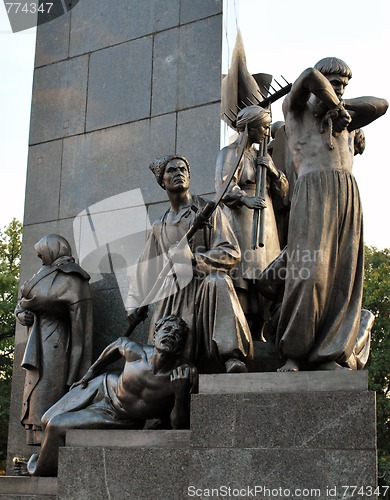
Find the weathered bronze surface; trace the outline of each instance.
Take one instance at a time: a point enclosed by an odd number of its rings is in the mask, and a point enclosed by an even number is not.
[[[271,124],[270,111],[261,106],[249,105],[240,110],[233,123],[239,137],[219,152],[216,167],[216,191],[223,194],[224,210],[218,206],[219,199],[209,202],[190,193],[190,165],[185,157],[173,155],[158,158],[149,167],[168,196],[170,207],[153,225],[131,282],[127,306],[129,325],[128,335],[146,318],[152,305],[152,318],[147,347],[122,337],[108,346],[79,382],[75,382],[90,364],[92,321],[88,275],[74,262],[68,241],[57,235],[47,235],[34,246],[44,265],[21,289],[22,296],[15,311],[18,321],[30,329],[23,364],[27,371],[22,422],[30,431],[44,430],[41,452],[30,457],[27,469],[31,475],[56,476],[58,464],[58,447],[63,445],[67,429],[143,429],[152,418],[156,428],[189,428],[190,395],[197,391],[198,373],[230,373],[247,371],[246,364],[253,359],[253,338],[262,340],[264,322],[269,341],[274,343],[285,363],[278,371],[362,369],[368,358],[373,315],[362,308],[363,263],[362,211],[356,183],[352,174],[353,157],[365,150],[365,136],[361,129],[384,114],[389,106],[385,99],[370,97],[343,100],[344,91],[352,74],[346,63],[336,58],[325,58],[299,76],[283,103],[284,121],[274,125],[272,142],[268,153],[265,138]],[[122,373],[104,372],[108,364],[123,357],[125,361]],[[283,207],[283,216],[279,221],[273,206]],[[254,144],[263,145],[258,152]]]
[[[357,366],[355,351],[359,329],[363,280],[363,248],[361,204],[355,180],[352,174],[353,157],[356,152],[354,142],[356,131],[383,115],[389,106],[386,100],[374,97],[365,97],[343,100],[344,89],[352,75],[350,68],[340,59],[329,57],[318,62],[314,68],[308,68],[299,76],[283,103],[286,137],[297,178],[291,205],[287,246],[285,288],[277,331],[276,342],[282,356],[288,359],[281,371],[297,371],[304,362],[312,369],[334,369]]]
[[[196,368],[181,355],[188,333],[188,325],[180,318],[170,315],[157,322],[154,333],[153,346],[143,346],[125,337],[121,337],[107,347],[79,382],[75,383],[69,392],[43,415],[42,422],[45,428],[40,453],[32,455],[26,468],[31,475],[42,476],[56,476],[58,467],[58,447],[64,445],[66,431],[70,429],[143,429],[148,419],[159,419],[155,426],[160,428],[189,429],[190,394],[197,391],[198,377]],[[114,372],[103,373],[104,368],[110,363],[122,358],[125,362],[123,369],[120,373]]]
[[[21,297],[16,307],[15,314],[18,321],[28,328],[28,338],[22,365],[26,370],[26,376],[23,400],[22,423],[28,431],[27,440],[29,444],[39,444],[39,432],[41,428],[41,418],[44,412],[60,399],[74,382],[83,374],[91,362],[92,344],[92,302],[89,285],[89,275],[72,258],[70,245],[66,239],[56,234],[49,234],[42,238],[35,246],[38,255],[42,261],[42,266],[34,276],[21,286]]]
[[[190,169],[188,161],[184,157],[170,156],[158,159],[150,165],[159,184],[166,190],[170,203],[170,207],[163,216],[154,223],[143,253],[139,261],[136,279],[131,282],[128,304],[128,312],[131,323],[139,307],[146,307],[144,301],[157,280],[164,263],[169,258],[172,262],[172,270],[164,279],[154,299],[155,304],[152,323],[167,314],[174,314],[183,318],[190,325],[190,333],[184,352],[189,359],[193,360],[201,371],[221,372],[246,371],[245,362],[252,358],[253,348],[250,332],[236,294],[229,273],[239,264],[240,252],[237,240],[222,210],[218,207],[186,245],[178,244],[196,219],[196,214],[202,210],[206,203],[201,197],[191,195],[189,190],[190,180]],[[150,331],[149,341],[154,332]]]
[[[269,110],[253,105],[243,108],[237,115],[236,127],[239,133],[238,138],[231,144],[222,149],[218,155],[216,167],[216,189],[220,186],[237,157],[237,150],[241,144],[243,127],[248,126],[248,136],[243,157],[223,201],[228,208],[234,233],[239,243],[241,251],[241,263],[234,276],[234,285],[239,297],[241,305],[249,321],[254,338],[260,338],[266,315],[266,303],[256,290],[255,283],[264,269],[280,252],[280,247],[277,227],[273,205],[275,199],[283,200],[288,192],[288,182],[285,175],[276,168],[269,154],[265,150],[263,156],[257,152],[253,145],[262,143],[271,122]],[[260,210],[264,214],[263,227],[264,240],[262,246],[258,246],[258,236],[253,243],[253,227],[256,211]],[[256,191],[259,186],[260,177],[257,173],[264,167],[265,176],[264,197],[260,196]]]

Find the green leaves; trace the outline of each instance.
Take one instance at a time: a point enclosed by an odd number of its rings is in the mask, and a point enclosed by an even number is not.
[[[14,218],[10,224],[0,231],[0,362],[0,380],[6,379],[12,375],[13,345],[15,330],[15,319],[13,314],[17,301],[18,285],[20,269],[21,238],[22,236],[22,224]]]
[[[390,379],[390,249],[379,250],[374,247],[365,247],[365,275],[363,301],[363,307],[374,313],[376,318],[372,331],[371,352],[369,360],[366,367],[369,371],[369,389],[377,392],[378,456],[379,481],[385,481],[381,484],[390,484]]]
[[[22,231],[22,224],[14,218],[10,224],[0,231],[0,469],[4,469],[6,454],[8,427],[8,419],[11,385],[13,362],[15,327],[14,309],[17,301],[18,286],[20,267],[20,262]]]

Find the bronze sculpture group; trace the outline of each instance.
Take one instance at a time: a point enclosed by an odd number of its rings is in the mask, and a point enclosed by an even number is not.
[[[68,428],[143,428],[147,419],[158,419],[162,428],[184,428],[189,426],[189,400],[197,385],[197,373],[244,373],[253,357],[253,343],[263,341],[264,322],[273,326],[272,340],[284,363],[279,371],[353,369],[364,367],[369,347],[370,313],[362,311],[363,261],[362,217],[358,190],[352,172],[353,156],[364,151],[364,134],[360,129],[385,113],[388,106],[387,100],[371,97],[343,100],[343,93],[353,73],[344,62],[336,58],[326,58],[299,75],[283,103],[284,123],[279,124],[268,152],[264,142],[271,124],[270,113],[260,105],[251,105],[239,111],[236,122],[237,140],[219,152],[216,168],[217,202],[211,203],[190,193],[190,164],[184,156],[172,155],[159,158],[149,165],[160,186],[166,190],[171,207],[153,225],[139,262],[137,277],[131,282],[127,306],[129,333],[147,316],[149,304],[154,303],[148,346],[142,346],[123,336],[109,346],[85,374],[80,373],[87,353],[92,321],[89,315],[91,301],[85,287],[89,278],[71,259],[70,250],[55,253],[47,260],[42,241],[36,245],[45,266],[22,287],[22,297],[15,312],[19,321],[30,328],[26,358],[35,342],[47,354],[58,339],[45,327],[47,318],[59,321],[66,316],[68,321],[60,340],[64,354],[62,387],[36,413],[43,419],[41,424],[23,417],[23,424],[44,428],[41,453],[30,458],[29,472],[34,475],[55,475],[57,466],[57,451]],[[27,381],[34,375],[37,381],[26,400],[33,409],[34,391],[39,402],[39,387],[51,373],[53,361],[45,353],[40,368],[26,361]],[[125,358],[125,368],[118,374],[102,372],[107,362],[119,357]],[[58,303],[49,301],[57,282],[65,279],[68,289]],[[49,242],[60,241],[58,248],[67,247],[58,235],[48,235]],[[68,328],[76,308],[79,325]],[[252,145],[261,143],[264,147],[258,152]],[[34,325],[41,327],[39,335],[33,333]],[[258,241],[259,219],[263,235]]]

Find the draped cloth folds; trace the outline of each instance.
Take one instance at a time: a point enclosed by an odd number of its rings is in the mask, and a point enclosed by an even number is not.
[[[183,285],[178,287],[177,276],[171,273],[166,276],[159,293],[160,300],[156,301],[150,326],[148,343],[152,343],[155,321],[169,314],[174,314],[184,319],[190,327],[190,331],[183,355],[196,363],[198,368],[205,364],[204,371],[224,371],[223,362],[232,357],[245,361],[253,358],[253,347],[250,331],[233,286],[230,274],[239,263],[240,253],[237,241],[228,222],[221,209],[217,207],[210,220],[210,225],[198,230],[189,244],[194,262],[189,266],[191,274]],[[163,261],[171,245],[177,243],[193,223],[196,212],[205,206],[206,201],[198,196],[192,196],[192,209],[183,209],[175,226],[177,239],[170,236],[175,233],[167,222],[167,214],[154,222],[143,252],[140,257],[135,278],[131,283],[126,309],[130,313],[135,310],[147,296],[162,268]]]
[[[42,414],[61,398],[75,381],[82,377],[91,364],[92,352],[92,300],[88,281],[90,276],[76,264],[64,259],[58,259],[50,265],[45,265],[29,280],[21,288],[21,297],[15,310],[16,317],[24,311],[31,311],[34,316],[33,325],[28,328],[28,338],[22,362],[22,366],[26,372],[21,421],[23,425],[34,430],[40,430]]]
[[[277,344],[282,355],[290,358],[308,360],[312,365],[333,361],[346,366],[356,344],[360,321],[363,283],[363,254],[362,213],[359,193],[353,174],[333,169],[309,172],[299,177],[296,183],[292,201],[287,248],[287,269],[284,294],[277,334]]]

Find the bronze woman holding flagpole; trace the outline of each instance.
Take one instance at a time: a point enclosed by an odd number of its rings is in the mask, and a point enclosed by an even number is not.
[[[230,185],[223,199],[224,204],[229,208],[231,222],[241,250],[241,262],[234,277],[234,284],[242,307],[245,313],[254,338],[261,338],[264,319],[264,300],[259,294],[256,289],[255,283],[260,274],[265,268],[280,252],[280,247],[273,205],[273,199],[286,197],[288,190],[288,181],[284,174],[276,168],[271,158],[264,149],[264,154],[259,154],[253,144],[261,144],[265,138],[271,122],[270,111],[260,106],[252,105],[244,108],[238,113],[235,127],[238,133],[238,138],[231,144],[222,149],[218,155],[216,167],[216,190],[220,186],[236,157],[238,148],[242,140],[242,131],[248,126],[248,135],[243,156]],[[257,223],[253,224],[255,214],[263,211],[264,225],[264,237],[263,246],[253,245],[253,232],[257,230]],[[266,170],[266,183],[263,196],[256,193],[258,180],[257,166]]]

